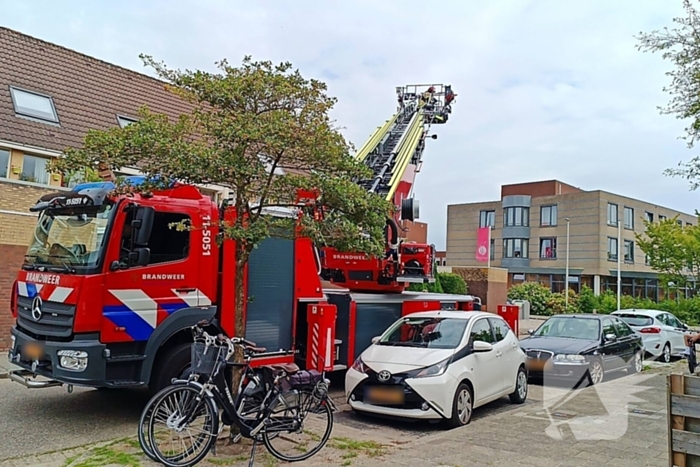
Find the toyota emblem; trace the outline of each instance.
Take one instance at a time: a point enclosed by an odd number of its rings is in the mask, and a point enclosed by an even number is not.
[[[379,381],[384,382],[388,381],[391,377],[391,373],[389,371],[385,370],[379,372],[377,376]]]
[[[32,303],[32,311],[31,309],[32,316],[35,321],[39,321],[41,319],[42,315],[42,308],[43,302],[40,296],[37,295],[33,300]]]

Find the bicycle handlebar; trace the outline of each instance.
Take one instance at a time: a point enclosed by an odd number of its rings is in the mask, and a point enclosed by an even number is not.
[[[236,337],[230,338],[221,333],[220,333],[215,337],[206,332],[202,327],[210,324],[207,320],[203,320],[191,327],[198,337],[203,337],[207,345],[211,345],[218,342],[218,343],[226,345],[229,347],[229,358],[234,352],[235,345],[238,345],[253,353],[258,349],[255,343],[244,338]]]

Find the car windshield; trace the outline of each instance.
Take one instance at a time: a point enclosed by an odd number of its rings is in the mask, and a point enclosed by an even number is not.
[[[382,337],[378,342],[379,345],[415,347],[445,349],[455,349],[461,341],[468,322],[468,318],[463,319],[431,317],[422,317],[420,318],[405,318],[395,323]]]
[[[93,267],[97,265],[106,242],[105,232],[114,210],[112,203],[107,203],[100,206],[72,208],[50,209],[44,210],[38,220],[24,263],[24,269],[31,269],[40,266],[61,270],[76,267]]]
[[[619,318],[630,326],[647,326],[653,324],[653,318],[644,315],[626,314],[616,314],[615,316],[619,317]]]
[[[552,317],[543,323],[534,334],[534,336],[541,337],[572,338],[590,340],[598,340],[600,333],[600,324],[598,319],[574,317]]]

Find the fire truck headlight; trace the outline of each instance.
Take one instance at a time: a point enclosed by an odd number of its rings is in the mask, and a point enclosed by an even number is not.
[[[87,368],[88,362],[88,355],[85,351],[63,350],[58,351],[58,353],[60,360],[59,366],[63,369],[70,371],[82,372]]]

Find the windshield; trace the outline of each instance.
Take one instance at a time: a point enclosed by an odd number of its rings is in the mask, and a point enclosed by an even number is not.
[[[107,238],[103,236],[114,211],[112,203],[107,203],[100,206],[93,207],[67,208],[47,210],[43,212],[39,218],[28,249],[24,264],[25,269],[30,269],[37,266],[46,266],[64,269],[75,267],[95,267],[98,263]]]
[[[538,337],[547,337],[570,338],[590,340],[598,340],[600,333],[600,327],[599,320],[590,318],[559,317],[555,317],[549,319],[538,328],[534,335]]]
[[[464,319],[446,318],[404,318],[393,325],[377,343],[383,345],[414,347],[446,349],[455,349],[461,341],[469,318]]]
[[[653,318],[644,315],[624,314],[616,314],[615,316],[619,317],[624,322],[631,326],[647,326],[653,324]]]

